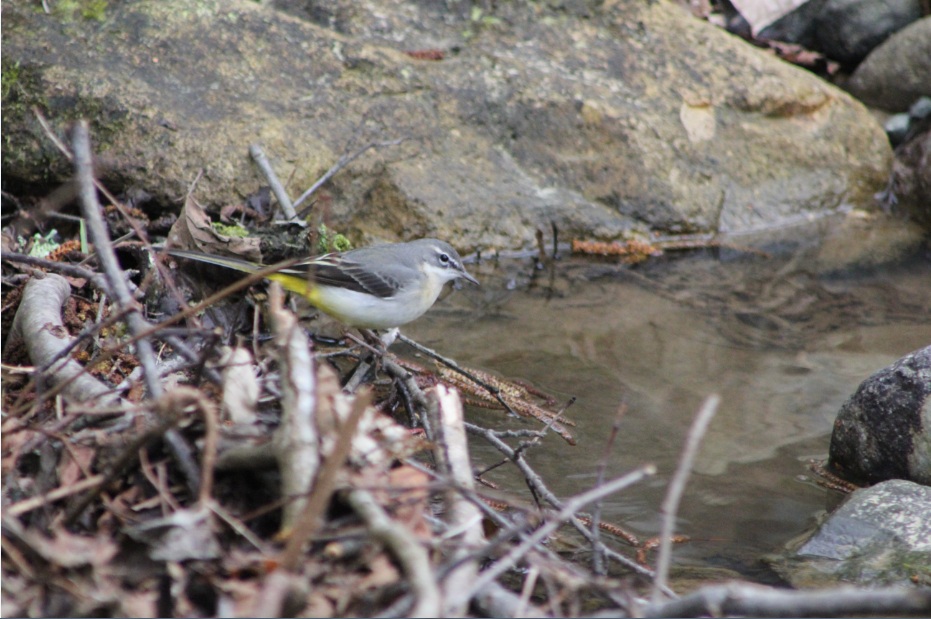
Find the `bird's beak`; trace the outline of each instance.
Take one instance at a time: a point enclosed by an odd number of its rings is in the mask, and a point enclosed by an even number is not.
[[[477,286],[481,286],[478,280],[470,274],[463,268],[460,272],[461,279],[464,279]]]

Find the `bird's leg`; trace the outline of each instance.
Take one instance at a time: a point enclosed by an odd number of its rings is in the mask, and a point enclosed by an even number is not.
[[[385,332],[380,335],[377,335],[377,332],[374,332],[379,339],[383,346],[385,351],[396,341],[400,334],[399,328],[395,327],[385,331]]]
[[[380,368],[381,360],[390,344],[397,336],[399,330],[395,328],[388,331],[387,335],[392,335],[391,339],[386,341],[384,336],[379,336],[375,330],[365,329],[359,329],[362,339],[357,338],[353,333],[347,332],[346,336],[360,345],[364,348],[369,350],[371,354],[362,358],[344,387],[347,392],[353,393],[373,369],[376,375]]]

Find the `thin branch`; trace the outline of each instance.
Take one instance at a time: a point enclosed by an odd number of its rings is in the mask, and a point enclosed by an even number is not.
[[[663,518],[660,536],[660,545],[657,562],[656,574],[651,595],[651,601],[654,605],[659,603],[662,597],[662,588],[667,586],[671,557],[672,539],[678,507],[700,445],[704,435],[720,404],[720,398],[716,393],[708,396],[696,416],[689,430],[679,464],[669,484],[666,496],[661,507]]]
[[[102,213],[102,208],[97,198],[95,183],[88,125],[87,121],[82,120],[76,124],[73,133],[74,162],[79,186],[82,210],[88,232],[107,280],[109,296],[114,299],[120,308],[130,308],[134,310],[127,317],[127,326],[134,335],[146,330],[148,324],[137,310],[137,305],[126,283],[124,274],[111,244]],[[138,357],[145,371],[146,384],[151,396],[157,399],[163,393],[156,368],[156,358],[152,344],[147,338],[141,338],[136,345]]]
[[[487,391],[496,398],[509,414],[516,417],[518,415],[505,400],[502,396],[499,389],[474,375],[461,367],[453,360],[445,357],[433,350],[424,346],[402,334],[398,333],[398,339],[418,351],[433,358],[458,373],[464,376]]]
[[[807,591],[782,590],[748,583],[735,582],[704,587],[677,600],[648,605],[643,616],[652,617],[746,616],[751,617],[829,617],[857,615],[862,616],[918,616],[927,617],[931,609],[931,589],[894,588],[862,590],[847,586],[832,589]]]
[[[294,207],[286,190],[278,178],[268,159],[260,145],[256,144],[252,144],[249,148],[250,155],[264,175],[277,199],[286,220],[294,220],[298,218]]]
[[[317,477],[321,461],[320,444],[317,416],[317,371],[309,340],[293,314],[285,308],[283,292],[279,284],[274,283],[269,290],[269,315],[274,334],[275,354],[279,361],[281,382],[282,420],[275,434],[277,457],[282,478],[281,490],[284,496],[299,497],[285,506],[282,524],[282,531],[290,530],[295,524],[295,519],[304,509],[308,494]]]
[[[435,452],[439,471],[448,476],[454,484],[445,492],[446,516],[449,526],[459,540],[454,549],[451,557],[454,561],[467,555],[471,550],[485,544],[481,513],[476,506],[464,497],[461,491],[474,492],[474,481],[469,457],[466,433],[463,423],[463,407],[457,391],[448,389],[442,385],[437,385],[433,391],[433,405],[427,408],[434,420],[437,432]],[[460,599],[458,605],[454,603],[457,592],[469,586],[478,572],[477,561],[469,561],[461,564],[449,572],[443,582],[443,616],[464,616],[468,606]]]
[[[342,155],[336,163],[294,202],[293,208],[297,210],[304,201],[314,193],[325,183],[344,167],[372,148],[378,148],[400,144],[405,138],[398,139],[381,142],[372,142],[364,146],[354,153]]]
[[[91,174],[92,179],[94,184],[97,188],[110,202],[133,231],[133,233],[147,246],[149,246],[146,234],[135,218],[130,217],[123,206],[108,189]],[[38,121],[45,131],[48,138],[70,162],[75,162],[75,157],[58,137],[54,133],[38,107],[34,107],[33,112]]]
[[[127,314],[126,323],[130,332],[137,338],[136,345],[137,356],[143,368],[145,384],[152,399],[160,399],[163,391],[158,372],[154,348],[147,336],[150,326],[141,313],[126,283],[125,276],[114,252],[102,214],[102,208],[97,198],[96,182],[93,175],[93,165],[88,122],[82,119],[75,126],[73,133],[74,162],[79,188],[81,206],[87,229],[108,283],[109,296],[115,300],[118,307],[132,310]],[[167,428],[164,437],[165,442],[185,477],[189,489],[194,496],[199,494],[200,474],[187,444],[174,428]]]
[[[524,476],[530,488],[556,509],[560,509],[563,504],[549,489],[538,475],[529,465],[523,457],[496,436],[494,432],[466,422],[465,427],[469,433],[476,434],[484,438],[507,457],[512,460]],[[655,575],[653,571],[641,565],[621,554],[608,548],[604,548],[605,554],[626,567],[642,575],[652,579]],[[570,524],[592,544],[593,540],[590,529],[576,517],[571,517]],[[665,586],[663,591],[674,597],[675,594]]]
[[[15,518],[48,504],[52,503],[72,495],[77,494],[101,484],[105,478],[101,473],[78,481],[66,486],[62,486],[38,496],[33,497],[5,507],[4,510],[6,516]]]
[[[390,518],[376,501],[370,492],[359,489],[355,489],[348,493],[348,501],[365,522],[370,533],[384,543],[398,561],[407,576],[407,580],[416,598],[416,602],[409,615],[411,617],[441,617],[441,597],[431,565],[429,555],[414,535],[405,526],[400,526]]]
[[[93,400],[104,405],[122,403],[110,387],[86,372],[85,367],[66,354],[62,354],[62,349],[68,349],[73,342],[63,324],[61,309],[70,296],[70,286],[64,278],[56,274],[48,274],[41,278],[34,277],[27,283],[6,344],[8,348],[21,340],[25,345],[30,359],[40,372],[42,367],[48,367],[48,374],[56,391],[60,390],[70,398],[79,401]]]
[[[85,279],[89,281],[96,289],[103,291],[107,291],[106,281],[103,275],[80,266],[62,262],[58,262],[14,252],[9,252],[3,251],[2,260],[39,267],[63,274],[69,277]]]
[[[586,505],[630,486],[655,473],[655,467],[651,465],[644,465],[623,476],[607,482],[601,486],[589,490],[566,500],[558,513],[504,556],[484,571],[480,575],[468,590],[460,594],[465,600],[469,600],[486,585],[517,565],[522,558],[567,521]]]
[[[484,613],[484,616],[495,617],[515,617],[540,618],[549,616],[536,606],[525,602],[522,598],[498,583],[491,583],[476,594],[473,600],[473,604]]]
[[[593,570],[595,574],[602,575],[606,574],[604,563],[604,546],[600,540],[600,525],[602,506],[602,502],[598,501],[594,506],[591,517],[592,549]],[[622,418],[626,415],[627,407],[626,402],[622,402],[618,409],[598,467],[595,485],[601,485],[604,480],[609,458],[614,446],[620,427]]]
[[[160,399],[154,404],[159,413],[156,417],[157,421],[153,426],[146,429],[132,439],[110,466],[100,483],[96,485],[75,504],[70,507],[65,516],[65,525],[73,524],[99,493],[122,474],[124,470],[137,460],[139,451],[155,441],[163,438],[179,419],[182,407],[176,406],[179,394],[183,397],[185,391],[195,391],[189,388],[179,393],[180,390],[169,392],[167,396]]]
[[[272,555],[266,544],[238,519],[231,514],[217,502],[211,500],[206,503],[207,507],[230,526],[234,531],[245,539],[250,543],[259,551],[265,555]]]
[[[201,459],[201,480],[198,500],[201,505],[207,505],[211,503],[219,439],[219,426],[218,413],[215,404],[203,396],[197,402],[205,427],[204,441]]]
[[[382,366],[389,374],[401,382],[414,403],[419,407],[421,411],[425,411],[428,405],[427,398],[423,391],[417,383],[413,373],[408,370],[395,361],[390,355],[385,355],[382,360]],[[434,440],[434,432],[433,425],[426,414],[421,414],[420,419],[428,440]]]
[[[311,494],[302,512],[295,521],[294,529],[289,538],[287,545],[280,558],[280,563],[284,569],[294,571],[298,568],[304,546],[317,529],[335,488],[337,478],[349,454],[357,426],[372,400],[371,390],[361,390],[354,398],[350,415],[339,429],[339,435],[332,451],[324,461]]]

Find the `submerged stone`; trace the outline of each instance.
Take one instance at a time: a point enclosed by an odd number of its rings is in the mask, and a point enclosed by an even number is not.
[[[788,544],[786,554],[771,561],[773,568],[795,587],[823,586],[842,582],[862,585],[927,584],[931,581],[931,513],[931,488],[902,480],[891,480],[855,492],[813,531]]]

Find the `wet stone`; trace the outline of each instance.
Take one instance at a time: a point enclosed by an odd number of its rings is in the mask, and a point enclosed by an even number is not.
[[[871,483],[892,479],[905,479],[931,486],[931,345],[907,355],[892,365],[874,374],[862,383],[854,395],[844,404],[835,421],[829,452],[829,467],[835,473],[852,481]]]
[[[772,561],[772,567],[795,587],[821,586],[841,582],[874,585],[927,583],[931,562],[931,488],[903,480],[891,480],[852,493],[843,505],[828,516],[816,530],[790,543],[784,556]]]

